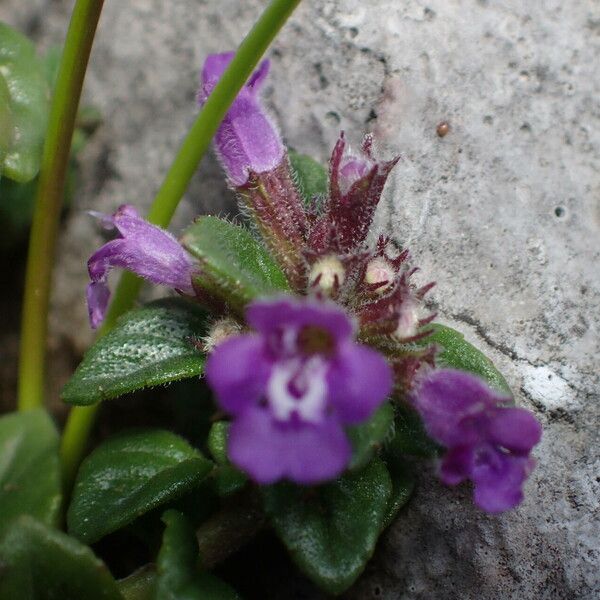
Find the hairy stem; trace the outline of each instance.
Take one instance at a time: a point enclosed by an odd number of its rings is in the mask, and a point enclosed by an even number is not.
[[[149,221],[162,227],[167,227],[217,129],[240,90],[253,71],[269,45],[301,0],[272,0],[252,29],[240,45],[233,59],[207,100],[182,144],[157,194],[148,215]],[[64,475],[67,485],[72,482],[84,451],[97,407],[75,407],[69,416],[61,448]],[[121,277],[101,330],[100,335],[110,330],[120,315],[132,307],[141,287],[142,280],[126,271]]]
[[[18,393],[18,408],[22,411],[43,406],[47,326],[47,320],[52,272],[60,213],[62,206],[66,173],[77,112],[88,61],[98,21],[104,0],[77,0],[72,16],[65,43],[50,111],[49,122],[44,147],[28,252],[22,319]]]

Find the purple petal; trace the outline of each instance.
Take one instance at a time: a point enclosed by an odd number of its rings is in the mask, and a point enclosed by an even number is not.
[[[309,299],[287,298],[278,298],[273,300],[262,300],[251,303],[246,310],[246,320],[254,329],[265,335],[276,333],[286,328],[297,331],[306,326],[312,326],[324,329],[330,333],[336,342],[340,342],[349,338],[354,332],[354,325],[342,308],[334,304]]]
[[[228,453],[233,463],[246,472],[259,484],[269,484],[284,478],[303,484],[313,484],[332,479],[341,474],[351,458],[351,447],[340,425],[330,420],[319,424],[277,423],[266,409],[250,409],[232,423],[229,436]]]
[[[475,504],[483,510],[489,513],[499,513],[515,507],[522,501],[523,497],[522,485],[533,468],[535,463],[533,459],[508,455],[492,449],[480,451],[481,456],[475,459],[471,477],[475,485],[474,498]]]
[[[276,127],[266,113],[256,94],[268,74],[269,62],[264,60],[240,91],[219,128],[215,137],[215,148],[230,181],[236,187],[243,186],[248,180],[250,172],[261,173],[272,171],[282,162],[284,154],[284,146]],[[201,103],[205,102],[233,57],[233,52],[208,56],[203,67],[201,79],[202,83],[199,99]]]
[[[491,442],[513,452],[527,454],[540,441],[542,432],[541,426],[537,419],[528,411],[521,408],[504,407],[499,408],[490,415],[488,427],[488,435]]]
[[[219,405],[226,411],[232,414],[237,415],[242,413],[260,400],[264,393],[271,372],[272,366],[264,356],[264,343],[259,335],[244,334],[227,339],[216,347],[207,360],[205,371],[208,382],[215,392]]]
[[[88,262],[88,273],[93,284],[105,283],[110,269],[116,267],[126,269],[157,284],[162,284],[188,294],[194,293],[191,278],[193,267],[193,262],[181,245],[171,234],[149,223],[140,217],[135,208],[129,205],[123,205],[110,217],[97,213],[104,227],[111,224],[118,229],[120,237],[105,244],[92,255]],[[97,327],[103,317],[109,295],[108,290],[92,285],[88,290],[88,302],[91,322],[93,327]]]
[[[226,53],[212,54],[206,57],[201,73],[201,82],[208,95],[217,83],[236,53],[232,52],[224,52]],[[203,102],[207,98],[203,98],[202,101]]]
[[[243,186],[248,180],[250,172],[262,173],[274,170],[283,160],[284,150],[279,133],[257,100],[249,95],[239,95],[219,128],[215,137],[215,149],[229,179],[235,187]]]
[[[481,415],[488,409],[507,402],[508,398],[499,394],[490,388],[480,379],[468,373],[451,369],[434,370],[422,379],[411,398],[414,405],[423,418],[427,430],[431,436],[446,446],[453,446],[465,443],[465,435],[471,436],[480,425],[476,415]]]
[[[88,307],[89,320],[92,328],[95,329],[101,324],[104,319],[108,305],[110,294],[108,286],[102,282],[92,282],[88,285],[86,294]]]
[[[191,280],[192,261],[178,241],[169,232],[149,223],[137,215],[132,213],[127,207],[122,207],[113,218],[114,225],[123,236],[102,246],[88,261],[88,268],[91,280],[98,281],[105,278],[110,268],[119,267],[129,270],[155,283],[160,284],[189,293],[193,291]]]
[[[339,170],[339,182],[341,194],[346,195],[354,184],[367,176],[375,163],[367,158],[358,158],[348,156],[350,157],[346,157]]]
[[[456,485],[462,482],[470,476],[473,456],[473,448],[470,446],[459,446],[448,451],[444,456],[440,464],[439,471],[440,479],[447,485]]]
[[[332,363],[328,377],[331,404],[336,408],[336,414],[340,421],[346,424],[357,424],[369,418],[376,409],[384,402],[391,391],[393,383],[392,370],[382,355],[368,347],[348,342],[339,346],[337,354]]]

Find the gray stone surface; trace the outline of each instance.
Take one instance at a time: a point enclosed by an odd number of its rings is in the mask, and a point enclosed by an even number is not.
[[[518,393],[519,403],[537,412],[546,434],[536,452],[539,464],[527,487],[527,499],[516,512],[489,518],[471,508],[468,489],[448,490],[424,474],[413,502],[383,537],[371,566],[347,597],[358,599],[591,599],[600,597],[599,442],[600,142],[600,4],[593,0],[496,0],[332,0],[306,0],[271,50],[273,66],[267,100],[291,146],[325,160],[341,127],[356,144],[364,131],[373,131],[384,156],[400,152],[404,158],[395,171],[377,225],[410,246],[426,278],[439,282],[433,296],[442,320],[455,326],[496,361]],[[93,226],[81,212],[92,207],[108,211],[125,200],[146,208],[193,116],[197,69],[206,53],[233,47],[265,3],[254,0],[134,0],[123,2],[107,1],[87,83],[86,98],[101,108],[106,120],[83,156],[84,185],[62,235],[52,314],[52,338],[82,349],[88,341],[82,292],[85,284],[84,259],[99,241]],[[62,39],[71,2],[0,0],[0,18],[33,30],[43,44]],[[198,210],[218,213],[232,208],[213,159],[207,159],[191,186],[174,227],[175,232]],[[444,139],[436,136],[436,124],[448,120],[451,131]]]

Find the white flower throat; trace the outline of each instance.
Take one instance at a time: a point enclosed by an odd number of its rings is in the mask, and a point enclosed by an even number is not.
[[[276,419],[283,421],[289,421],[295,413],[302,421],[313,422],[320,422],[323,418],[326,406],[327,390],[326,374],[327,370],[327,364],[323,357],[318,355],[314,355],[308,359],[294,358],[279,362],[274,367],[267,388],[267,396],[270,407]]]

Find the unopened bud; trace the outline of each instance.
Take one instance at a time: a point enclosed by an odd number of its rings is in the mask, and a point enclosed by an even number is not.
[[[396,276],[396,273],[392,264],[384,258],[378,257],[371,260],[367,265],[365,276],[365,282],[377,293],[382,293],[388,290],[392,285]]]
[[[206,336],[202,338],[204,352],[208,353],[212,352],[214,348],[230,337],[239,334],[242,328],[238,322],[229,318],[223,318],[214,322],[210,328]]]
[[[413,302],[405,302],[402,307],[397,327],[394,333],[394,336],[399,339],[404,339],[413,337],[418,333],[419,317],[417,304]]]
[[[345,281],[345,268],[340,260],[336,256],[330,255],[319,259],[311,268],[309,281],[310,285],[327,293],[337,290]]]

